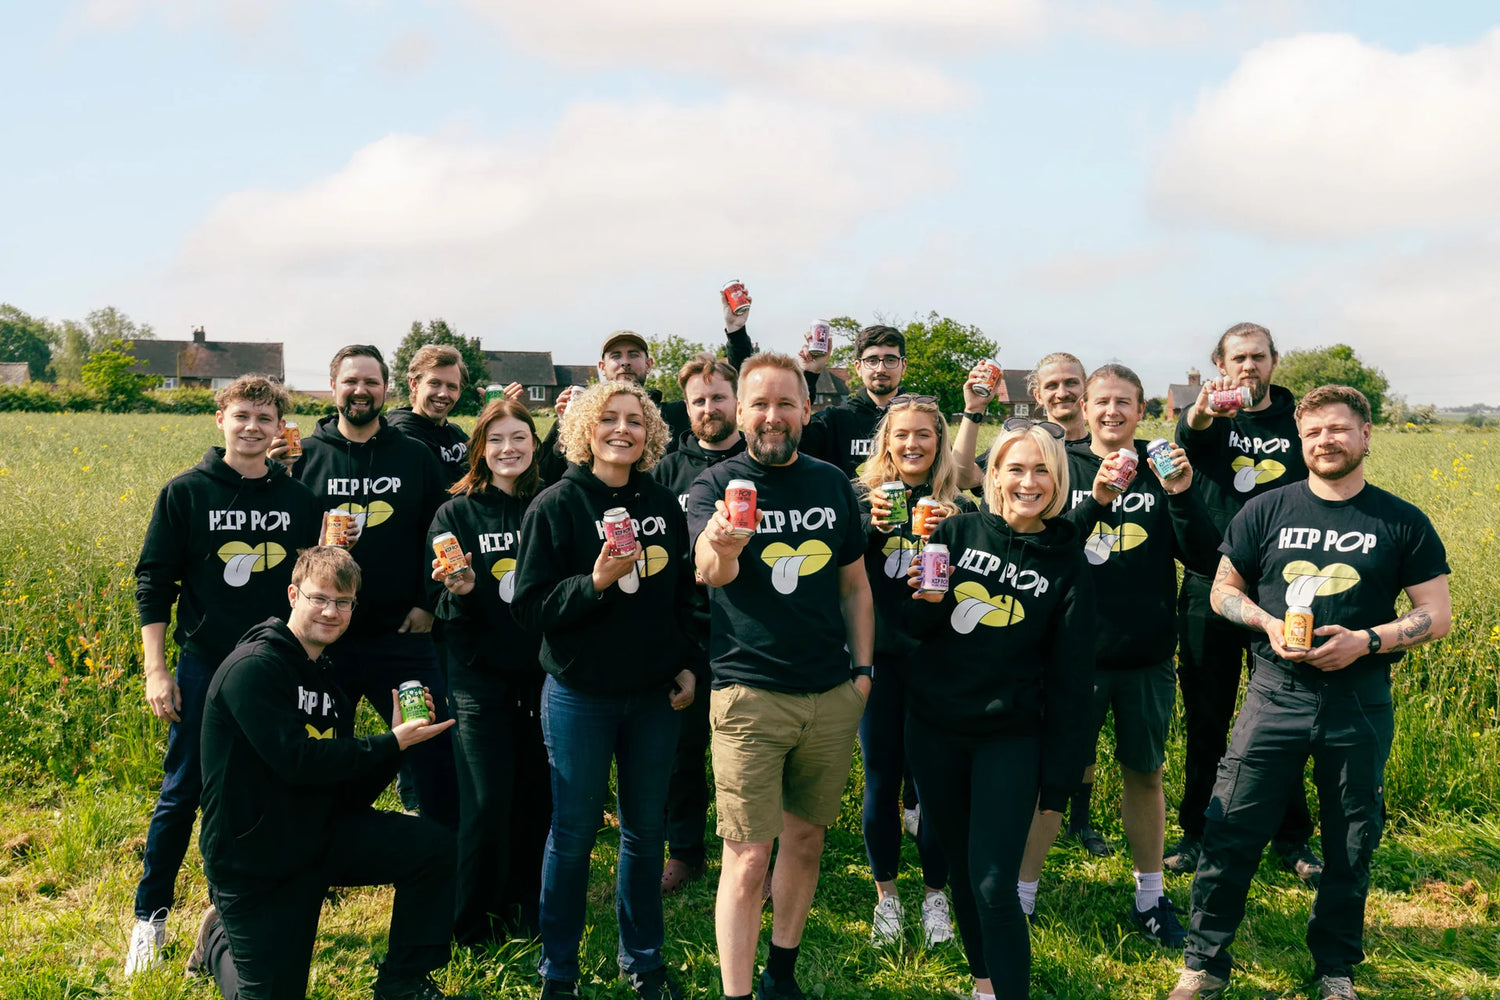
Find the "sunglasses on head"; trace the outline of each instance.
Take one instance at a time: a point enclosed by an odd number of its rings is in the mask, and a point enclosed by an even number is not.
[[[1016,416],[1005,420],[1002,425],[1002,431],[1007,432],[1022,431],[1038,426],[1055,439],[1060,441],[1065,439],[1065,429],[1058,423],[1051,421],[1034,421],[1028,418]]]
[[[913,404],[918,405],[936,405],[938,401],[937,397],[933,395],[902,394],[893,398],[888,405],[888,408],[903,405]]]

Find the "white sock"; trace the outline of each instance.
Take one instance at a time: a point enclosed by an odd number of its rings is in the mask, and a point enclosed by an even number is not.
[[[1135,893],[1135,905],[1137,912],[1145,912],[1156,906],[1160,898],[1164,895],[1163,882],[1163,875],[1161,871],[1146,873],[1136,871],[1134,875],[1136,888]]]
[[[1017,889],[1023,914],[1032,915],[1035,910],[1035,902],[1039,884],[1039,880],[1029,882],[1022,880],[1018,880]]]

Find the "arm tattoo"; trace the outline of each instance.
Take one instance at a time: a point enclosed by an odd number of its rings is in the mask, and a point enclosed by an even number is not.
[[[1431,631],[1432,621],[1430,613],[1421,607],[1414,607],[1396,621],[1397,640],[1387,648],[1391,650],[1402,650],[1426,643],[1432,639]]]
[[[1221,616],[1233,623],[1252,630],[1262,630],[1268,616],[1249,598],[1237,593],[1231,593],[1223,596],[1221,604]]]

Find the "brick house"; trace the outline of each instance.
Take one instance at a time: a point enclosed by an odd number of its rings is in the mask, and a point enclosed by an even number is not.
[[[190,340],[166,340],[138,339],[134,341],[135,371],[157,377],[161,388],[223,388],[239,376],[249,373],[261,373],[283,382],[285,378],[283,344],[279,342],[257,342],[207,341],[203,327],[197,327]]]

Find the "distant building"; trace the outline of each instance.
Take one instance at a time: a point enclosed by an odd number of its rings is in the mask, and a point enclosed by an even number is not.
[[[550,351],[496,351],[488,350],[484,352],[487,361],[488,382],[502,386],[517,382],[524,386],[523,398],[530,409],[534,410],[552,405],[559,391],[558,379]]]
[[[0,384],[7,385],[23,385],[28,383],[30,379],[28,362],[0,362]]]
[[[815,393],[811,401],[813,410],[817,411],[831,405],[837,405],[849,395],[849,371],[847,367],[835,366],[826,369],[819,376]]]
[[[1166,400],[1167,417],[1172,420],[1177,420],[1181,412],[1193,405],[1201,391],[1201,373],[1196,369],[1190,369],[1187,373],[1187,384],[1169,384]]]
[[[573,385],[586,386],[597,380],[597,365],[554,365],[557,387],[557,391],[547,405],[555,404],[556,396],[563,390]]]
[[[1004,369],[1002,379],[994,394],[998,414],[1003,418],[1013,416],[1041,419],[1042,414],[1029,389],[1029,381],[1033,373],[1031,370]]]
[[[243,374],[260,373],[285,382],[283,343],[277,342],[255,342],[207,341],[203,327],[197,327],[190,340],[166,340],[138,339],[134,341],[135,371],[159,378],[159,388],[170,389],[196,387],[216,389],[224,387]]]

